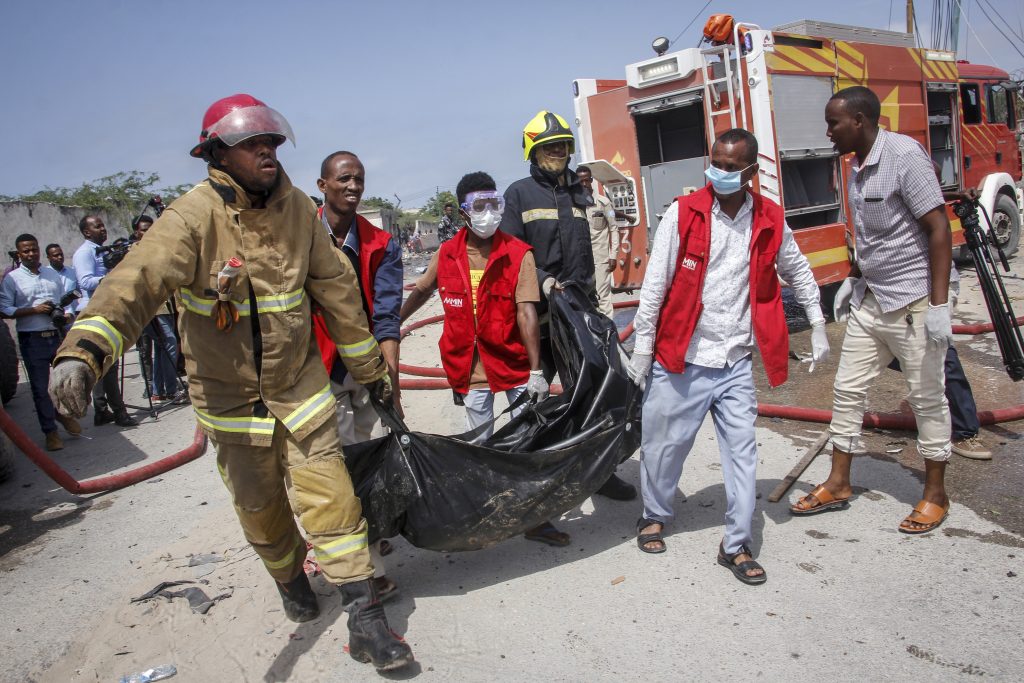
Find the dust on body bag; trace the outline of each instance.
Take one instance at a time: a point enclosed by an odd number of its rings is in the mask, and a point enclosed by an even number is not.
[[[564,393],[527,406],[520,414],[486,440],[480,438],[481,429],[454,437],[410,432],[392,409],[378,409],[391,435],[345,448],[346,460],[373,539],[402,535],[416,547],[440,551],[465,551],[485,548],[520,534],[579,505],[601,487],[618,466],[636,450],[640,441],[639,390],[628,378],[614,323],[597,312],[580,289],[568,283],[564,291],[551,291],[551,341]]]

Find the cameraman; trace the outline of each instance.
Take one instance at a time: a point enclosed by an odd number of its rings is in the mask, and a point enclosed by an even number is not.
[[[73,255],[73,266],[77,276],[78,286],[82,294],[78,304],[78,311],[84,311],[89,300],[108,270],[97,250],[107,239],[106,229],[101,217],[94,215],[87,215],[79,222],[79,228],[85,240]],[[103,378],[93,387],[94,422],[97,426],[113,422],[122,427],[137,426],[138,422],[128,415],[118,384],[118,368],[119,360],[115,359],[114,364]]]
[[[177,386],[177,370],[178,356],[173,313],[169,301],[160,308],[158,313],[143,329],[140,341],[142,345],[140,352],[150,364],[150,377],[149,395],[153,401],[183,401],[187,395],[184,391],[179,392]],[[154,218],[143,214],[138,217],[134,224],[134,241],[141,241],[154,222]]]
[[[57,303],[67,291],[60,277],[50,268],[41,268],[38,240],[31,234],[21,234],[16,239],[16,248],[21,264],[5,276],[0,287],[0,310],[3,316],[16,319],[16,327],[21,356],[27,370],[34,403],[40,425],[45,435],[46,450],[55,451],[64,448],[54,420],[59,421],[70,435],[81,434],[81,428],[77,420],[57,414],[47,392],[50,367],[60,343],[61,339],[53,313],[59,313]]]

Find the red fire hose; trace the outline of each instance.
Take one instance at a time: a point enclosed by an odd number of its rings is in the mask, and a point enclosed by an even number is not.
[[[192,444],[184,449],[159,460],[122,473],[100,477],[85,481],[78,481],[59,465],[34,443],[6,411],[0,408],[0,428],[22,452],[46,474],[68,492],[79,495],[111,491],[126,487],[167,472],[181,465],[196,459],[204,453],[206,446],[206,437],[197,426]]]
[[[758,403],[758,416],[827,424],[831,422],[832,412],[827,410],[771,404]],[[866,412],[862,421],[865,427],[910,431],[916,431],[916,423],[913,414],[887,414]],[[981,426],[1024,419],[1024,405],[1018,405],[1010,408],[979,411],[978,416]],[[402,389],[447,389],[451,386],[443,379],[415,379],[404,378],[399,382]],[[400,372],[420,377],[445,378],[444,369],[400,364]],[[953,325],[953,334],[974,335],[992,332],[994,328],[990,322],[966,325]],[[403,337],[416,329],[442,321],[444,315],[437,315],[411,323],[400,331]],[[635,332],[632,320],[619,334],[620,341],[624,341]],[[613,308],[630,308],[638,305],[638,300],[615,302]],[[1024,316],[1016,320],[1018,324],[1024,324]]]

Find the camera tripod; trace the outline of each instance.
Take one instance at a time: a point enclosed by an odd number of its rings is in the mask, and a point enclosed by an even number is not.
[[[138,406],[125,403],[126,408],[137,410],[147,410],[154,419],[158,418],[159,412],[188,403],[187,387],[177,372],[177,366],[172,355],[168,352],[164,343],[167,339],[157,324],[154,316],[143,329],[142,335],[135,345],[138,356],[140,369],[145,388],[144,394],[149,406]],[[141,344],[143,337],[148,333],[153,342],[151,345],[174,370],[175,382],[177,391],[176,395],[184,394],[185,400],[171,400],[159,405],[153,404],[152,381],[153,364],[149,358],[149,344]],[[124,383],[125,363],[121,362],[119,371],[120,375],[119,379],[122,397],[124,396]]]
[[[999,245],[991,228],[992,221],[984,207],[975,202],[959,201],[953,205],[954,212],[961,220],[965,238],[973,260],[978,279],[992,323],[1004,366],[1010,378],[1014,381],[1024,380],[1024,338],[1017,324],[1015,315],[997,266],[1001,265],[1006,273],[1010,270],[1006,257]],[[989,225],[987,232],[980,225],[977,208],[981,208]]]

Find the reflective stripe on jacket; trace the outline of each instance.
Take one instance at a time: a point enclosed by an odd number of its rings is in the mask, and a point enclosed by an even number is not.
[[[668,372],[683,373],[685,366],[685,356],[702,310],[701,298],[709,253],[712,207],[714,198],[709,185],[698,191],[677,199],[679,211],[679,248],[674,275],[659,316],[654,345],[655,358]],[[770,384],[776,386],[784,383],[788,375],[788,332],[781,297],[781,290],[775,265],[782,238],[785,215],[780,206],[756,193],[752,193],[753,201],[750,253],[750,286],[751,318],[755,337]]]
[[[311,298],[323,307],[325,323],[349,371],[360,383],[371,383],[388,372],[364,314],[351,265],[338,258],[308,196],[293,187],[283,171],[264,208],[253,208],[250,197],[226,174],[211,167],[208,178],[170,205],[146,236],[104,280],[58,351],[57,361],[71,356],[86,361],[100,377],[125,350],[124,339],[133,340],[172,291],[182,312],[179,323],[191,398],[201,428],[221,442],[270,444],[276,419],[297,438],[301,439],[333,416],[335,410],[325,371],[311,333]],[[240,317],[229,331],[217,330],[214,313],[218,273],[232,256],[244,261],[229,294]]]
[[[498,230],[494,235],[486,268],[477,290],[475,319],[466,244],[468,230],[464,229],[440,247],[437,268],[438,292],[445,311],[444,326],[439,346],[443,365],[449,382],[455,392],[468,393],[475,349],[479,352],[491,391],[504,391],[525,384],[529,378],[530,364],[518,327],[515,295],[523,258],[531,249],[529,245]]]
[[[571,281],[578,283],[596,303],[595,268],[591,244],[589,223],[586,217],[586,208],[593,203],[573,171],[565,170],[566,185],[559,185],[535,165],[531,163],[531,175],[515,182],[507,188],[504,194],[506,205],[499,228],[508,235],[520,239],[532,247],[537,266],[538,284],[542,285],[548,276],[564,283]],[[538,305],[538,313],[547,312],[546,298],[542,296],[542,300]]]

